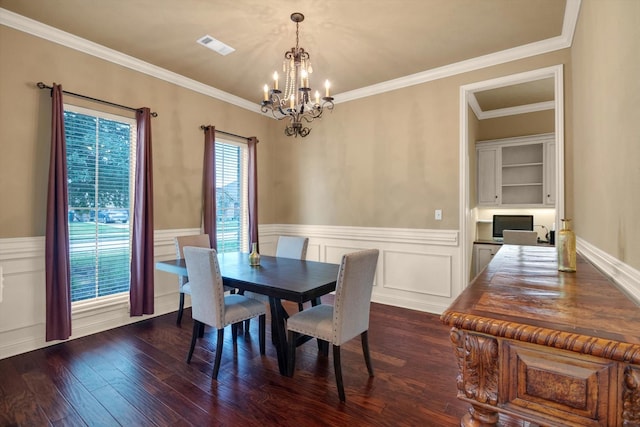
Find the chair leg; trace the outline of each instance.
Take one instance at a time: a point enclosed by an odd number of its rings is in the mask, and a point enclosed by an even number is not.
[[[346,402],[346,398],[345,395],[341,369],[340,350],[340,346],[336,345],[333,345],[333,352],[334,368],[339,396],[341,402]]]
[[[329,347],[329,343],[330,342],[319,339],[317,339],[317,343],[318,349],[321,355],[328,357]]]
[[[299,311],[303,311],[304,308],[303,303],[298,303],[298,307]]]
[[[200,326],[199,327],[200,322],[195,320],[193,322],[193,329],[191,342],[189,351],[188,353],[187,362],[189,365],[193,354],[197,338],[199,334]]]
[[[234,346],[237,342],[238,330],[238,323],[231,325],[232,333],[232,341],[234,344]]]
[[[244,321],[244,329],[245,333],[248,333],[250,329],[250,319],[248,319]]]
[[[184,300],[185,298],[184,293],[180,292],[179,295],[179,301],[178,314],[176,323],[177,325],[181,325],[182,315],[183,317],[184,304]]]
[[[260,354],[263,355],[265,354],[265,346],[266,324],[266,314],[265,316],[264,314],[259,316],[259,338]]]
[[[220,366],[221,359],[224,340],[224,328],[218,329],[216,348],[216,353],[213,372],[212,378],[217,380],[217,378]]]
[[[361,339],[362,347],[366,365],[368,370],[369,376],[373,378],[374,374],[369,351],[368,340],[368,331],[364,331],[361,335]]]
[[[288,333],[288,357],[287,372],[287,376],[293,377],[295,367],[296,345],[297,338],[298,334],[295,332],[290,330]]]

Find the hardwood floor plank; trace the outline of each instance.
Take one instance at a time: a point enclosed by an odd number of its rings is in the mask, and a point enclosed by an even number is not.
[[[65,398],[74,408],[81,419],[88,425],[99,427],[107,427],[116,424],[115,420],[101,403],[96,400],[88,389],[74,376],[73,371],[75,364],[69,362],[69,352],[56,351],[47,358],[47,363],[49,368],[46,372],[50,375],[52,381],[60,391]]]
[[[2,391],[2,405],[0,405],[3,411],[1,419],[6,420],[6,426],[37,426],[48,425],[49,421],[43,410],[39,407],[33,394],[28,387],[16,365],[20,365],[18,358],[14,357],[0,361],[0,388]],[[22,360],[26,359],[28,354]]]
[[[257,426],[350,426],[414,426],[457,427],[468,406],[457,399],[455,381],[457,370],[447,328],[440,323],[439,316],[372,303],[369,342],[375,376],[369,379],[359,338],[342,345],[342,363],[347,403],[340,403],[336,388],[332,357],[319,354],[316,342],[310,341],[297,349],[297,361],[293,379],[279,375],[276,354],[267,329],[267,350],[264,356],[259,355],[257,321],[239,336],[234,347],[229,329],[226,333],[220,372],[217,382],[211,378],[217,334],[208,327],[203,338],[199,339],[190,366],[185,360],[191,337],[191,314],[189,309],[185,310],[181,328],[175,325],[175,313],[158,317],[0,361],[0,426],[87,425],[163,426],[186,425]],[[285,304],[286,310],[297,311],[296,304]]]

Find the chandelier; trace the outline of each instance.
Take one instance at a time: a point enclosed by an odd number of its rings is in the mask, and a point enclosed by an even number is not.
[[[276,71],[273,75],[273,87],[264,86],[264,98],[261,104],[261,112],[266,113],[271,113],[273,117],[279,120],[288,119],[289,123],[284,131],[287,136],[298,136],[305,137],[310,133],[311,129],[303,124],[303,119],[307,124],[321,117],[324,109],[332,110],[334,106],[333,97],[329,96],[330,83],[327,79],[325,83],[325,96],[320,99],[320,93],[316,90],[314,96],[311,98],[310,75],[312,71],[309,53],[299,46],[299,23],[304,20],[304,15],[300,13],[292,13],[291,20],[296,23],[296,45],[289,51],[285,52],[283,64],[283,70],[285,81],[284,92],[279,89],[279,77]]]

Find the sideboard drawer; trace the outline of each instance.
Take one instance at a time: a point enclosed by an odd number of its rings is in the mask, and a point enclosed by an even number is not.
[[[520,412],[527,412],[550,419],[561,419],[566,425],[585,426],[612,426],[617,424],[616,419],[618,399],[616,399],[618,364],[613,361],[556,349],[538,347],[519,342],[506,340],[502,344],[502,367],[501,374],[504,376],[500,382],[502,388],[499,394],[502,398],[501,406]]]

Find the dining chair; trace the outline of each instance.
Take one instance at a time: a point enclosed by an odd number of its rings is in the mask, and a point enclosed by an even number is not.
[[[265,336],[266,308],[264,304],[256,300],[237,294],[231,294],[225,295],[222,278],[215,249],[187,246],[183,248],[192,296],[192,309],[193,327],[192,338],[187,358],[187,364],[191,361],[197,339],[200,335],[200,329],[204,324],[217,329],[216,353],[212,377],[216,380],[219,371],[224,340],[224,328],[231,324],[235,341],[237,325],[250,318],[259,317],[259,340],[260,354],[265,355]]]
[[[379,253],[378,249],[371,249],[343,255],[338,274],[334,301],[333,305],[321,304],[297,313],[290,316],[287,322],[288,338],[288,376],[292,377],[295,369],[295,357],[298,335],[304,335],[313,337],[333,345],[333,354],[334,368],[339,397],[341,402],[346,401],[342,376],[340,353],[340,346],[360,334],[363,353],[370,378],[374,376],[368,345],[368,336],[370,303],[375,272]]]
[[[289,236],[279,236],[276,249],[276,257],[280,257],[296,259],[305,259],[307,251],[309,239],[307,237]]]
[[[305,260],[306,256],[309,239],[307,237],[287,236],[279,236],[276,248],[276,257]],[[261,301],[268,302],[268,297],[250,292],[246,292],[245,295],[250,296]],[[302,304],[299,304],[299,309],[302,310]]]
[[[503,244],[524,245],[537,245],[537,240],[538,236],[536,231],[518,230],[510,230],[506,229],[508,230],[503,230]]]
[[[276,257],[305,260],[306,256],[309,240],[307,237],[291,236],[279,236],[276,248]],[[268,298],[267,296],[250,292],[246,292],[245,295],[263,302],[268,303]],[[246,320],[244,326],[248,331],[250,327],[250,320]],[[299,302],[298,307],[299,311],[303,311],[303,304]]]
[[[200,234],[196,235],[178,236],[174,238],[177,258],[184,258],[183,249],[186,246],[200,247],[210,249],[210,242],[208,234]],[[191,289],[188,277],[182,276],[178,276],[179,284],[179,303],[177,321],[176,320],[177,325],[181,325],[181,320],[183,315],[185,294],[191,294]],[[225,291],[233,291],[233,288],[225,287]]]
[[[276,257],[280,257],[287,258],[304,260],[306,257],[309,239],[307,237],[289,236],[279,236],[276,249]],[[303,303],[298,303],[299,311],[303,311]]]

